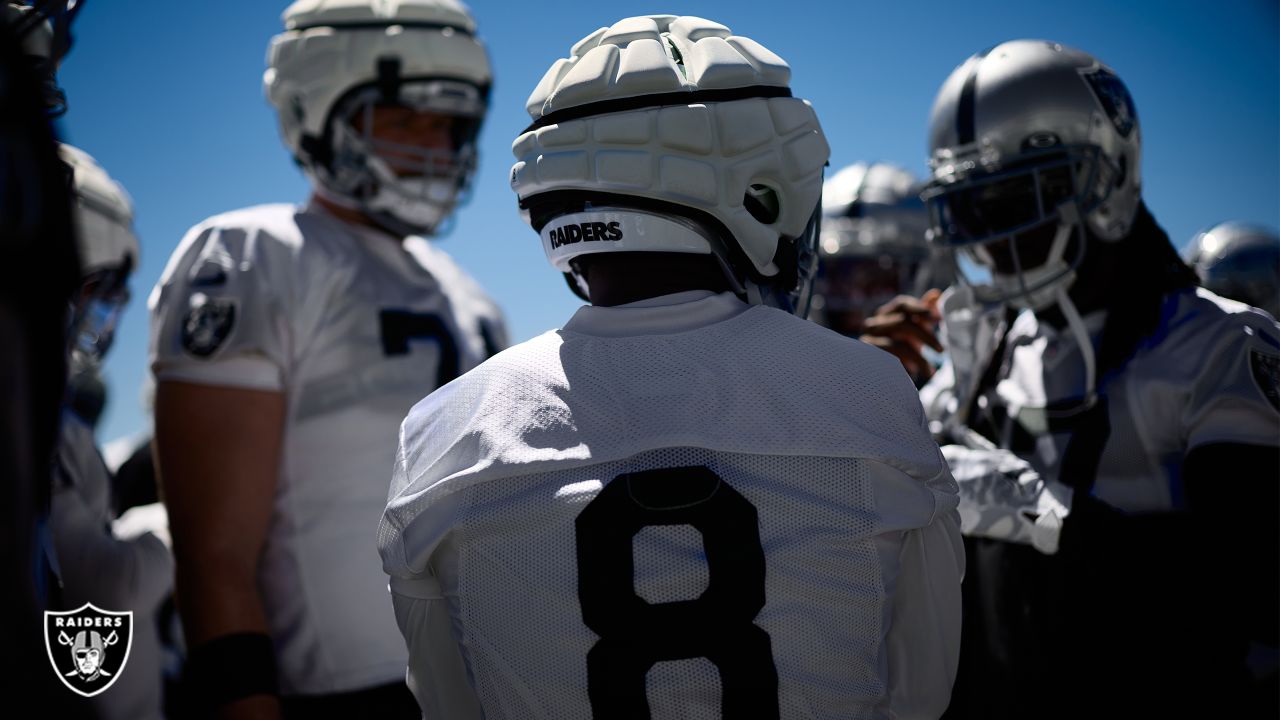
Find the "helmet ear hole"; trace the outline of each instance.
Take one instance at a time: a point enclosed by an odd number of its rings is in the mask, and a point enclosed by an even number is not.
[[[744,206],[757,221],[767,225],[776,222],[780,214],[780,204],[777,192],[773,188],[760,184],[753,184],[748,187],[743,199]]]
[[[1118,170],[1113,183],[1116,188],[1122,187],[1127,177],[1127,154],[1122,153],[1118,159]]]

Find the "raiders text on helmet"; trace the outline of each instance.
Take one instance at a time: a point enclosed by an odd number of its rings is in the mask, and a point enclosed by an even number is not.
[[[781,58],[757,43],[705,18],[665,16],[630,17],[593,33],[573,46],[570,56],[556,61],[530,96],[526,107],[534,123],[513,142],[512,186],[526,209],[563,197],[588,197],[587,203],[566,203],[562,211],[534,213],[549,260],[560,270],[571,273],[570,260],[585,253],[644,251],[716,253],[735,271],[749,298],[787,274],[785,293],[794,291],[812,273],[813,239],[828,147],[811,105],[789,93],[790,68]],[[619,238],[592,242],[557,242],[547,233],[562,224],[545,218],[576,212],[573,223],[618,223]]]
[[[361,210],[392,231],[433,233],[452,211],[474,172],[476,136],[486,109],[491,73],[485,48],[475,36],[476,25],[465,6],[455,0],[297,0],[283,14],[286,31],[272,39],[264,81],[266,95],[276,109],[284,142],[326,199]],[[379,142],[368,135],[371,123],[365,114],[375,106],[393,105],[450,116],[454,120],[452,149],[440,151]]]

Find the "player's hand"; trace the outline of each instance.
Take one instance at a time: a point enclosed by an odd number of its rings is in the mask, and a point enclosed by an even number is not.
[[[940,353],[943,348],[937,336],[937,326],[941,316],[938,307],[941,290],[931,289],[920,299],[902,295],[880,307],[876,314],[865,320],[862,341],[880,348],[896,356],[910,375],[915,378],[927,379],[933,375],[934,367],[922,356],[922,347],[927,346]]]

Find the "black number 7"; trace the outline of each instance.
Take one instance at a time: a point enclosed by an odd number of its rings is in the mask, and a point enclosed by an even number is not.
[[[600,637],[588,654],[588,693],[595,719],[649,720],[650,712],[646,692],[646,675],[655,662],[702,657],[717,665],[722,683],[722,717],[726,720],[766,720],[779,718],[778,683],[769,634],[753,622],[765,603],[765,559],[759,535],[757,508],[707,467],[681,467],[621,475],[611,480],[576,518],[578,592],[584,623]],[[634,591],[633,537],[642,527],[686,524],[694,526],[703,535],[709,578],[707,590],[695,600],[650,604]]]
[[[426,339],[436,341],[440,350],[437,371],[436,387],[441,387],[459,376],[459,356],[456,343],[448,328],[438,316],[430,314],[419,314],[401,310],[382,310],[379,317],[381,338],[384,354],[388,356],[408,354],[410,339]]]

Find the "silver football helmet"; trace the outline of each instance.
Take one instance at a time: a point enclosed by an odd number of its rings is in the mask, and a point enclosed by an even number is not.
[[[1130,92],[1112,70],[1087,53],[1055,43],[1036,40],[1014,40],[972,56],[946,79],[934,103],[930,122],[931,182],[923,195],[931,214],[935,241],[956,251],[961,280],[974,286],[981,298],[1036,309],[1048,308],[1073,281],[1085,249],[1084,231],[1103,241],[1118,241],[1129,234],[1141,201],[1141,132]]]
[[[918,180],[905,169],[886,163],[857,163],[839,171],[824,183],[822,197],[822,221],[819,242],[819,270],[816,278],[811,314],[812,319],[843,334],[856,335],[861,332],[863,322],[881,306],[900,294],[921,295],[934,280],[931,273],[930,250],[926,237],[929,227],[928,215],[918,196]]]
[[[1186,252],[1186,258],[1200,279],[1202,286],[1219,295],[1263,309],[1274,317],[1280,317],[1280,236],[1273,230],[1261,226],[1232,221],[1219,224],[1195,236]]]

